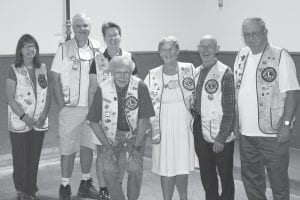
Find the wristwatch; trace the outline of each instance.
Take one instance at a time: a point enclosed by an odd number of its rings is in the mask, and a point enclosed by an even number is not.
[[[284,125],[286,126],[290,126],[291,125],[290,121],[286,120],[285,122],[284,120]]]

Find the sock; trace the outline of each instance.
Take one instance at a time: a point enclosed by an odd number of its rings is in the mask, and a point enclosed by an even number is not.
[[[70,178],[66,178],[62,177],[62,184],[64,187],[70,184]]]
[[[90,173],[86,174],[83,174],[82,172],[82,180],[86,180],[85,181],[91,178],[91,177]]]

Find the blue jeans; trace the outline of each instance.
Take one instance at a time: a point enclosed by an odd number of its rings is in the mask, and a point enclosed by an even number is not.
[[[127,168],[128,175],[127,186],[127,194],[128,200],[137,200],[139,196],[142,182],[143,170],[143,157],[145,146],[145,142],[144,140],[142,148],[138,151],[139,155],[138,159],[130,159],[133,151],[133,146],[135,141],[135,137],[128,139],[126,137],[126,132],[121,131],[117,131],[116,138],[117,144],[113,146],[114,156],[115,158],[111,157],[107,159],[103,156],[104,160],[103,163],[104,167],[103,171],[103,175],[112,200],[125,200],[125,196],[122,190],[122,186],[121,184],[124,176],[124,172]],[[127,159],[127,152],[130,155]],[[105,149],[103,153],[105,155]]]

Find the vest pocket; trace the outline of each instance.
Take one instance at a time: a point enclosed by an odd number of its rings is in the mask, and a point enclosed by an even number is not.
[[[280,121],[283,111],[283,107],[279,108],[270,108],[270,118],[271,128],[276,131],[279,129],[280,123],[281,119]]]

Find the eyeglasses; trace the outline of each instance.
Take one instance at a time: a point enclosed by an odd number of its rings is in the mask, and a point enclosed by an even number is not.
[[[260,31],[254,32],[247,33],[249,32],[244,33],[244,37],[247,39],[252,38],[256,38],[260,36],[262,32],[263,34],[264,30]]]
[[[36,50],[36,49],[35,45],[29,45],[25,44],[23,47],[23,49],[30,50]]]
[[[114,33],[116,34],[105,34],[105,37],[110,38],[116,38],[120,36],[118,33]]]
[[[208,45],[210,46],[204,46],[200,45],[197,47],[198,51],[202,51],[206,50],[210,51],[214,50],[214,46]]]
[[[160,52],[166,53],[164,52],[174,52],[178,49],[174,47],[170,48],[162,48],[161,47]]]
[[[129,71],[123,71],[125,72],[119,71],[115,71],[114,74],[118,77],[127,77],[131,75],[131,72]]]

